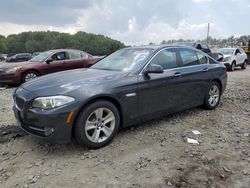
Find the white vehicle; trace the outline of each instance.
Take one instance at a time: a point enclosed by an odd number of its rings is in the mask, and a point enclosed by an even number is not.
[[[244,49],[238,48],[223,48],[219,50],[219,54],[220,52],[223,56],[223,62],[224,64],[230,71],[234,71],[236,66],[240,66],[242,69],[246,69],[248,61],[247,60],[247,54],[242,50]]]

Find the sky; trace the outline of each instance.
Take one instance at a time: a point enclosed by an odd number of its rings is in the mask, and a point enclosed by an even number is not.
[[[134,45],[147,44],[151,42],[155,43],[159,43],[163,40],[181,39],[190,39],[194,40],[206,38],[207,28],[207,24],[210,23],[210,36],[218,38],[224,38],[232,35],[237,36],[250,34],[250,26],[249,22],[250,16],[250,0],[0,0],[0,34],[6,36],[10,34],[15,34],[26,31],[54,31],[65,32],[73,34],[79,31],[83,31],[98,34],[102,34],[123,42],[128,45]]]

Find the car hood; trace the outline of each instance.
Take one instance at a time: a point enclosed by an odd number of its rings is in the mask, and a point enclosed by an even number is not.
[[[111,81],[117,80],[118,79],[128,74],[127,72],[113,71],[93,69],[85,69],[81,68],[83,69],[78,69],[60,72],[47,75],[40,77],[25,83],[21,86],[25,89],[42,96],[47,95],[63,94],[74,91],[75,90],[79,88],[91,89],[90,86],[97,85],[101,85],[105,83],[107,84]]]
[[[223,58],[231,58],[233,56],[231,55],[223,55]]]
[[[6,62],[1,64],[0,65],[0,69],[5,70],[11,68],[17,67],[27,64],[33,63],[34,62],[26,61],[24,62],[19,62],[15,63],[17,62],[13,63],[15,62],[7,63]]]

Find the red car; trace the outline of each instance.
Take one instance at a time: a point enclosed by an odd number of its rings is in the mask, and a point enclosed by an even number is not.
[[[87,68],[94,64],[103,57],[93,56],[85,52],[79,50],[67,49],[58,49],[56,50],[51,50],[41,53],[30,60],[26,62],[16,63],[6,63],[0,64],[0,84],[14,85],[23,83],[42,75],[72,69],[83,68]]]

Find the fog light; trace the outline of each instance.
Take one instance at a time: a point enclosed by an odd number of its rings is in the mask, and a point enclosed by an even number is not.
[[[45,127],[45,136],[48,136],[52,134],[55,130],[54,128]]]

